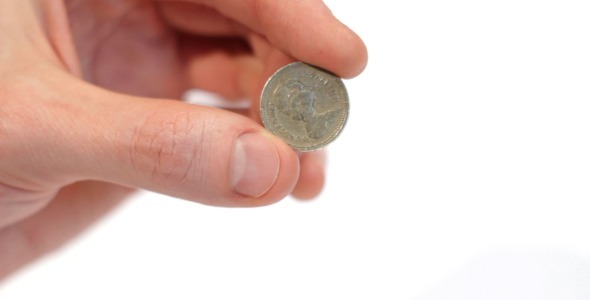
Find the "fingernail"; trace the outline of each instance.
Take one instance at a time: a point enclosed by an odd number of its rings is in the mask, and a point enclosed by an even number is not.
[[[231,170],[231,181],[234,191],[245,196],[257,198],[266,193],[273,185],[277,178],[280,164],[279,155],[273,142],[269,139],[260,134],[254,133],[245,133],[238,137],[235,145]]]

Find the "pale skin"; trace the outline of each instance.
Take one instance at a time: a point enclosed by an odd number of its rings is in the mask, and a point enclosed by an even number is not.
[[[358,75],[366,66],[367,52],[361,39],[333,16],[329,9],[319,0],[195,0],[173,1],[123,0],[2,0],[0,9],[0,279],[64,243],[109,211],[138,188],[209,205],[236,207],[253,207],[275,203],[290,194],[301,199],[315,198],[324,186],[324,152],[298,154],[260,125],[258,101],[263,84],[278,68],[295,60],[309,62],[348,79]],[[230,111],[187,104],[177,100],[190,87],[216,92],[229,99],[251,99],[251,110]]]

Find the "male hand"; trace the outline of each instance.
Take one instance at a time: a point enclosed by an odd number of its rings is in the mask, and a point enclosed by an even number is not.
[[[363,70],[367,59],[366,48],[355,34],[337,20],[320,0],[206,0],[166,1],[130,0],[5,0],[0,2],[0,279],[35,258],[57,247],[114,207],[136,187],[210,205],[227,206],[258,206],[273,203],[291,194],[298,198],[312,198],[320,192],[324,181],[323,153],[318,152],[299,155],[259,125],[258,99],[264,82],[278,68],[296,59],[322,67],[344,77],[353,77]],[[251,99],[251,110],[232,111],[193,105],[175,101],[190,87],[216,92],[228,99]]]

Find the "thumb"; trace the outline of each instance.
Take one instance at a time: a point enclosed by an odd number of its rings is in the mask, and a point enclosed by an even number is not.
[[[49,142],[57,168],[71,181],[93,179],[141,188],[207,204],[225,206],[253,206],[270,204],[287,196],[295,186],[299,173],[299,162],[296,153],[282,141],[270,134],[254,121],[240,115],[223,110],[193,105],[170,100],[146,99],[114,93],[77,81],[78,88],[70,88],[67,96],[57,101],[65,103],[51,105],[55,117],[62,121]]]

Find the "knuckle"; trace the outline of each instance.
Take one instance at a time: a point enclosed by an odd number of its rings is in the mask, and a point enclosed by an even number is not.
[[[196,120],[190,112],[180,111],[171,112],[155,109],[144,121],[139,123],[134,129],[129,154],[131,163],[137,172],[150,175],[155,183],[164,187],[177,186],[182,185],[188,182],[193,183],[197,181],[201,182],[208,179],[199,170],[209,158],[210,153],[208,144],[209,135],[207,129],[208,125],[204,122]]]

